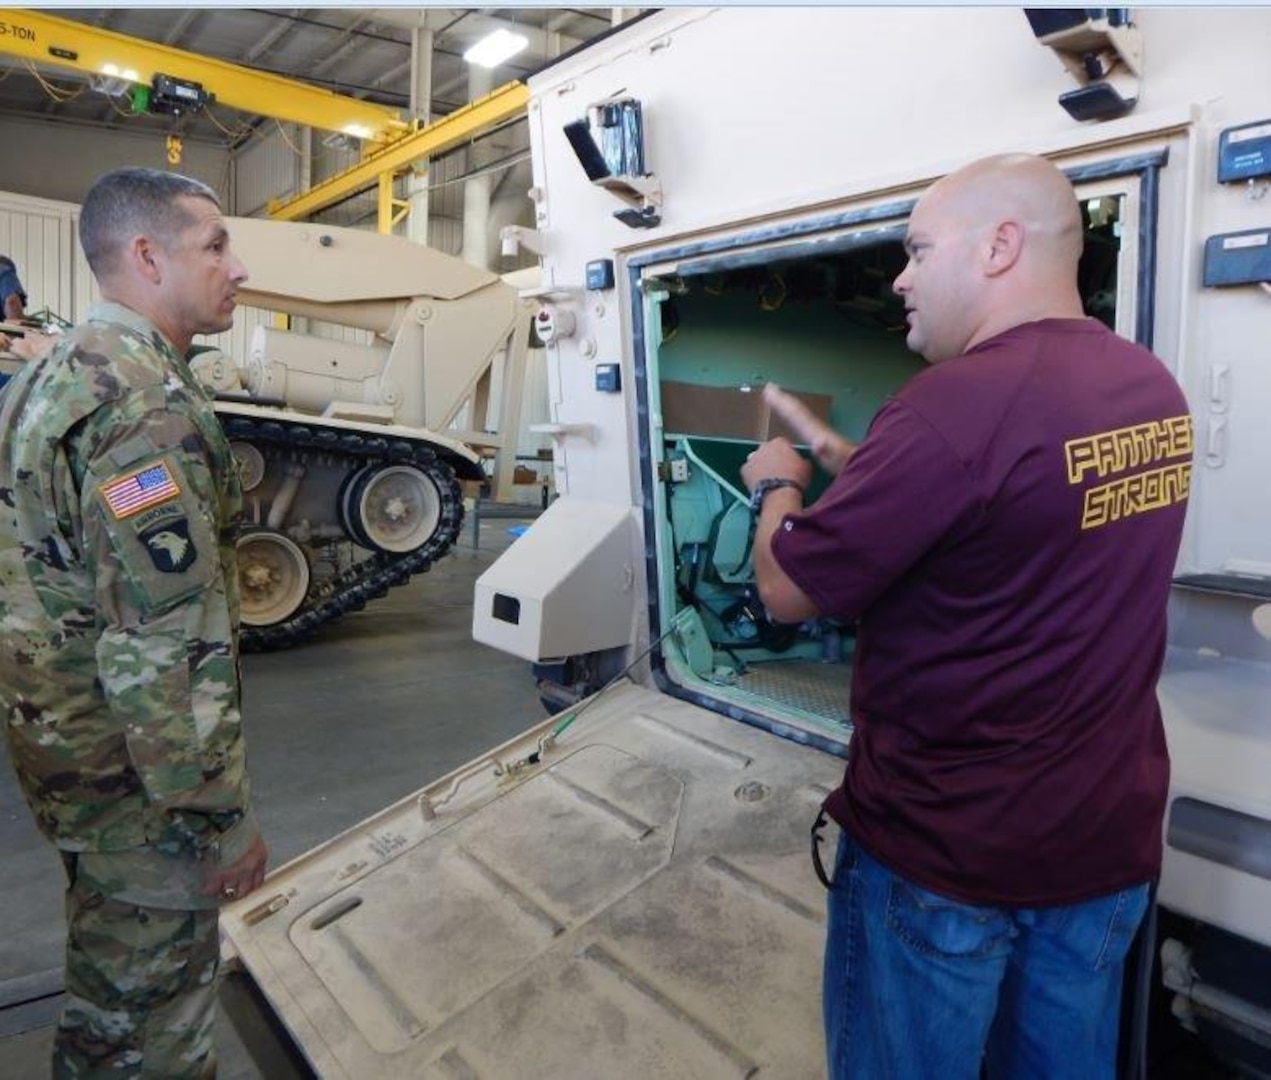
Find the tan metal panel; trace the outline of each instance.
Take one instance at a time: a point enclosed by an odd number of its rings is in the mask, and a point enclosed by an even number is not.
[[[822,799],[841,774],[840,760],[638,687],[618,684],[548,746],[544,740],[559,717],[388,809],[342,837],[272,873],[263,890],[223,913],[223,931],[321,1076],[334,1077],[565,1077],[648,1078],[772,1076],[800,1080],[824,1075],[818,977],[824,932],[824,894],[810,870],[806,831]],[[515,765],[536,749],[535,764]]]
[[[495,275],[401,238],[385,237],[362,230],[304,223],[286,223],[244,218],[230,218],[229,225],[234,246],[252,274],[245,291],[289,297],[324,304],[420,296],[455,299],[498,281]]]
[[[217,335],[197,337],[193,343],[197,346],[208,346],[218,348],[236,363],[244,363],[249,354],[249,345],[253,333],[258,325],[273,326],[274,313],[264,309],[247,306],[240,306],[235,313],[234,326],[228,331]]]
[[[310,320],[308,332],[315,337],[361,345],[370,345],[374,340],[374,335],[369,331],[336,323],[326,322],[319,320]]]

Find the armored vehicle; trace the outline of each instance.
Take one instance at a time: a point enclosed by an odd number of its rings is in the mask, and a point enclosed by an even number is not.
[[[239,463],[246,497],[247,525],[238,543],[245,649],[284,646],[425,570],[452,547],[464,519],[462,480],[504,491],[512,479],[533,306],[495,274],[403,239],[351,229],[236,218],[229,221],[235,249],[252,273],[239,295],[242,302],[289,317],[291,327],[257,326],[249,355],[235,364],[216,353],[196,358],[196,369],[218,393],[217,411]],[[300,331],[305,319],[360,331],[361,342]],[[498,394],[497,417],[487,431],[493,388]]]
[[[795,390],[849,437],[860,437],[878,405],[915,370],[891,291],[908,213],[929,183],[974,157],[1020,149],[1047,154],[1074,182],[1087,218],[1081,285],[1088,313],[1157,352],[1187,392],[1197,433],[1188,526],[1173,593],[1171,643],[1160,691],[1173,765],[1158,934],[1141,952],[1156,960],[1152,995],[1236,1062],[1266,1074],[1271,1025],[1271,508],[1266,492],[1271,201],[1271,69],[1264,63],[1271,13],[1261,9],[1057,10],[1039,19],[1009,8],[854,9],[663,9],[566,58],[530,79],[537,245],[547,286],[556,501],[477,582],[475,638],[531,662],[558,716],[273,874],[263,890],[227,913],[224,927],[241,963],[315,1068],[325,1076],[816,1077],[825,1074],[818,996],[825,899],[808,860],[808,828],[852,738],[847,684],[853,628],[820,621],[789,629],[768,620],[754,591],[740,461],[773,427],[756,390],[769,380]]]

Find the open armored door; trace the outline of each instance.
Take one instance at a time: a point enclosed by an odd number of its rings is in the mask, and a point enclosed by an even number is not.
[[[808,827],[842,767],[838,759],[623,681],[597,699],[535,764],[522,764],[554,727],[551,720],[272,874],[265,888],[224,914],[227,941],[315,1070],[325,1077],[818,1077],[824,1071],[819,998],[825,900],[808,858]]]

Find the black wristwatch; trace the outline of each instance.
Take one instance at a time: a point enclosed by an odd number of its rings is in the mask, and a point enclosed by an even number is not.
[[[781,488],[793,488],[798,490],[802,496],[804,487],[792,479],[780,477],[775,477],[759,480],[750,495],[749,506],[752,514],[759,514],[765,496],[772,491]]]

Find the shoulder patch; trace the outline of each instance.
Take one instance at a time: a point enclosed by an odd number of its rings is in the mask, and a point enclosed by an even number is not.
[[[181,491],[166,463],[161,461],[156,464],[118,477],[99,485],[98,489],[115,520],[127,518],[149,507],[180,495]]]
[[[139,538],[145,546],[156,569],[164,573],[182,573],[193,564],[197,556],[195,545],[190,535],[188,520],[183,517],[176,520],[162,520],[139,533]]]
[[[137,436],[128,440],[112,449],[108,455],[115,468],[121,471],[125,470],[144,458],[152,458],[157,451],[152,440],[141,436]]]

